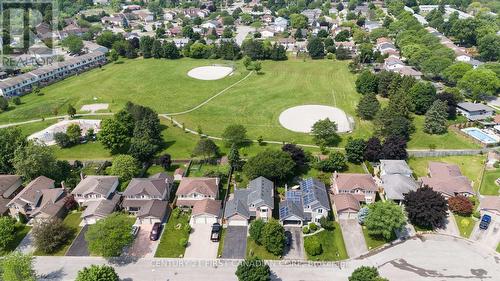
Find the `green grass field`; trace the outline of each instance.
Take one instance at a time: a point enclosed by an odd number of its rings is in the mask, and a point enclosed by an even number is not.
[[[335,261],[347,259],[348,257],[343,238],[340,226],[337,222],[334,222],[335,227],[334,230],[325,230],[313,235],[317,237],[321,243],[323,250],[322,254],[315,256],[311,256],[306,253],[309,260],[320,261]],[[308,239],[308,237],[304,237],[304,241]]]
[[[166,225],[162,235],[160,243],[155,254],[155,257],[174,258],[178,258],[184,255],[185,247],[181,246],[179,242],[181,238],[189,239],[189,234],[186,230],[186,225],[189,225],[189,221],[190,215],[186,213],[181,213],[178,218],[175,218],[173,214],[170,217]],[[176,226],[180,225],[180,227]]]
[[[267,251],[265,247],[261,245],[259,245],[250,237],[248,237],[247,240],[246,256],[249,258],[255,256],[260,258],[264,260],[277,260],[281,258]]]
[[[500,177],[500,169],[495,169],[491,170],[485,170],[481,185],[480,192],[483,195],[499,195],[500,193],[500,187],[496,184],[496,180]]]
[[[31,227],[21,223],[15,223],[14,239],[9,242],[6,246],[5,249],[0,250],[0,256],[3,256],[15,250],[21,242],[26,235],[28,234],[31,229]]]
[[[66,114],[67,106],[71,103],[78,111],[84,104],[99,103],[110,103],[109,112],[117,112],[128,101],[151,107],[159,113],[173,113],[191,109],[217,93],[247,76],[249,72],[238,62],[226,62],[219,60],[198,60],[185,58],[178,60],[163,60],[145,59],[125,60],[123,64],[111,64],[65,80],[42,89],[43,96],[28,95],[22,98],[22,104],[0,115],[0,124],[20,121],[43,117]],[[205,133],[219,137],[227,125],[233,123],[242,124],[247,128],[249,137],[255,139],[261,136],[267,140],[312,144],[312,137],[307,134],[291,132],[280,125],[278,119],[281,112],[290,107],[308,104],[319,104],[339,107],[355,119],[355,129],[349,136],[366,138],[372,135],[372,123],[358,119],[355,112],[360,95],[356,93],[354,83],[356,76],[348,71],[347,61],[315,60],[301,60],[292,58],[287,61],[264,61],[262,74],[251,74],[248,78],[193,112],[174,116],[177,121],[184,123],[187,128],[196,129],[200,126]],[[415,123],[417,130],[409,144],[409,148],[473,148],[478,147],[463,137],[451,132],[443,135],[433,136],[422,132],[423,116],[415,116]],[[169,127],[164,134],[167,144],[167,149],[174,158],[189,156],[198,138],[179,130],[174,130],[169,123]],[[235,65],[236,70],[231,76],[215,81],[203,81],[190,78],[186,74],[190,69],[215,63]],[[78,149],[90,152],[82,157],[104,159],[109,157],[97,146],[83,146],[57,152],[62,159],[73,159],[83,153]],[[28,124],[26,131],[33,132],[46,126],[39,124]],[[344,139],[339,146],[346,144]]]
[[[384,237],[374,236],[369,234],[367,228],[363,225],[362,229],[365,240],[368,250],[372,250],[382,246],[387,243],[389,243],[394,240],[396,239],[396,235],[394,233],[394,236],[389,239],[385,239]]]
[[[454,213],[455,220],[461,236],[467,238],[469,238],[474,227],[476,222],[472,217],[466,217],[455,214]]]
[[[473,181],[473,186],[476,191],[481,184],[484,163],[486,159],[484,155],[474,155],[472,156],[457,156],[435,157],[410,158],[408,162],[414,173],[418,177],[422,177],[427,176],[428,162],[432,161],[449,163],[458,165],[463,175],[469,178],[469,180]]]

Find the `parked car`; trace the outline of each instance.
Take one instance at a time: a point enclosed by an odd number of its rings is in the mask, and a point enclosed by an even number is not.
[[[158,222],[154,224],[150,234],[150,240],[155,241],[159,239],[161,231],[161,223]]]
[[[480,223],[479,228],[483,230],[486,230],[488,228],[491,221],[491,216],[487,215],[483,215],[483,216]]]
[[[132,229],[131,233],[133,237],[136,237],[138,235],[140,228],[140,226],[134,225],[133,227],[132,225]]]
[[[220,239],[220,233],[222,229],[221,225],[218,223],[214,223],[212,226],[211,234],[211,238],[210,238],[212,242],[218,242]]]
[[[286,246],[290,246],[291,245],[292,235],[290,231],[285,231],[285,244]]]

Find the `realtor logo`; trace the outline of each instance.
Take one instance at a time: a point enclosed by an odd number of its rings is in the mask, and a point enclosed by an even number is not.
[[[53,48],[58,33],[57,28],[58,21],[57,0],[0,0],[0,68],[9,69],[20,69],[37,67],[43,65],[52,64],[55,60],[55,52]]]

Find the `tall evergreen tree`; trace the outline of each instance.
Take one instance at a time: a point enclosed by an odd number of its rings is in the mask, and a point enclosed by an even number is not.
[[[376,115],[380,108],[380,104],[376,97],[377,96],[373,93],[368,93],[361,97],[357,107],[357,113],[361,118],[365,120],[369,120],[373,119]]]
[[[431,134],[444,134],[447,130],[447,123],[448,111],[447,113],[448,106],[444,101],[436,100],[433,104],[429,109],[425,115],[424,132]]]

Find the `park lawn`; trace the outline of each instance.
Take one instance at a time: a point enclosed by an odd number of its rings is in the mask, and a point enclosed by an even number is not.
[[[53,146],[54,154],[58,159],[67,160],[108,160],[113,158],[111,154],[108,149],[107,151],[104,147],[99,141],[90,142],[83,144],[78,144],[74,146],[67,148],[61,148],[56,145]]]
[[[0,124],[50,116],[56,111],[60,114],[64,114],[71,103],[78,111],[84,104],[103,103],[109,103],[111,112],[116,112],[129,101],[150,107],[160,113],[168,113],[186,110],[195,106],[232,84],[246,76],[249,72],[242,67],[240,62],[227,62],[231,65],[235,64],[236,70],[231,76],[215,81],[204,81],[191,78],[186,73],[193,68],[214,64],[223,64],[227,63],[221,60],[199,60],[186,58],[178,60],[137,59],[125,60],[123,64],[110,64],[64,80],[41,89],[42,97],[28,94],[22,98],[22,104],[0,115]]]
[[[23,135],[28,136],[34,133],[42,130],[49,126],[54,124],[58,122],[55,118],[50,120],[46,120],[37,122],[18,125],[16,127],[20,128],[23,134]]]
[[[183,212],[182,211],[178,218],[174,218],[174,212],[172,212],[167,223],[164,228],[160,243],[155,254],[155,257],[170,258],[178,258],[183,256],[185,252],[185,247],[180,245],[180,239],[184,238],[187,239],[189,238],[189,233],[185,230],[186,225],[189,225],[190,214]],[[180,228],[176,229],[176,225],[180,224]]]
[[[423,129],[425,117],[424,116],[414,115],[415,132],[411,135],[411,139],[408,143],[408,148],[419,149],[479,149],[480,146],[471,141],[466,137],[455,132],[450,130],[449,129],[447,133],[439,135],[432,135],[425,133]]]
[[[0,250],[0,256],[3,256],[15,250],[21,242],[26,235],[28,234],[32,227],[18,222],[16,222],[15,227],[14,235],[14,239],[9,243],[7,245],[5,249],[4,250]]]
[[[408,162],[414,173],[418,177],[423,177],[427,176],[428,162],[431,161],[443,162],[458,165],[463,175],[473,182],[474,191],[478,189],[481,183],[483,172],[484,163],[486,158],[485,155],[468,155],[464,156],[455,156],[433,157],[425,157],[419,158],[411,157]]]
[[[222,256],[224,245],[224,240],[226,232],[226,229],[224,228],[222,228],[220,234],[219,244],[218,247],[217,256],[218,258]]]
[[[260,245],[259,245],[250,237],[248,237],[247,240],[246,257],[249,258],[255,256],[260,258],[264,260],[278,260],[282,258],[280,257],[275,255],[267,251],[267,250],[264,246]]]
[[[340,226],[337,222],[334,222],[335,225],[334,230],[324,230],[314,235],[318,238],[322,246],[323,250],[322,254],[315,256],[311,256],[306,252],[309,260],[322,261],[335,261],[347,259],[348,257],[343,238]],[[308,239],[308,237],[304,237],[304,241]]]
[[[454,214],[455,220],[459,231],[461,236],[467,238],[469,238],[474,228],[476,221],[471,216],[467,217],[461,216],[457,214]]]
[[[491,169],[493,170],[485,169],[484,174],[481,185],[480,192],[483,195],[499,195],[500,193],[500,189],[496,182],[497,179],[500,178],[500,169]]]
[[[374,236],[369,234],[367,229],[364,225],[362,228],[363,233],[367,246],[368,250],[372,250],[382,246],[387,243],[389,243],[395,240],[396,239],[396,235],[395,234],[389,239],[385,239],[384,237],[378,236]]]
[[[64,245],[57,251],[53,253],[49,254],[47,254],[37,250],[35,250],[33,254],[36,256],[64,256],[79,232],[80,232],[81,228],[79,225],[81,221],[81,216],[82,212],[76,211],[75,211],[68,214],[63,221],[63,223],[73,231],[71,236],[68,239],[67,243]]]

